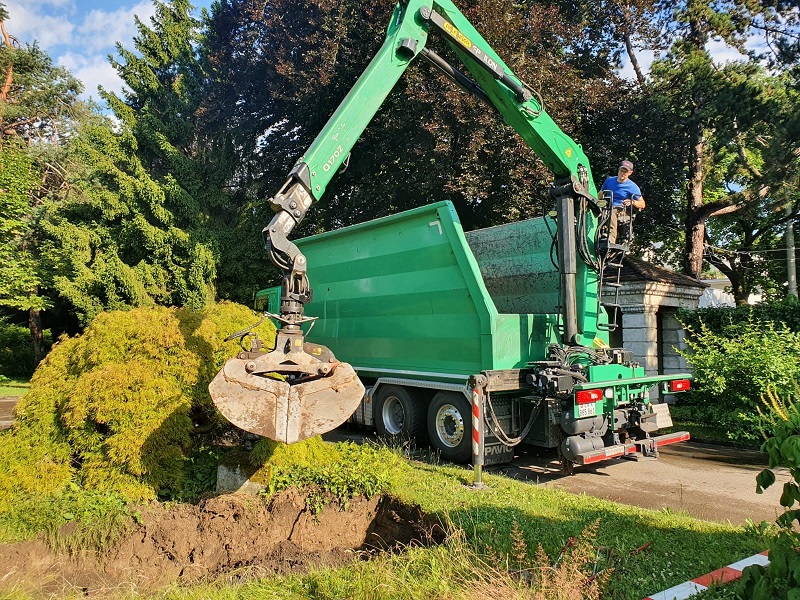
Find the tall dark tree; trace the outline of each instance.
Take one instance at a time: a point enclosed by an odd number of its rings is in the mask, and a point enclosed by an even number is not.
[[[198,111],[209,84],[200,55],[201,36],[200,23],[192,15],[193,8],[188,0],[172,0],[168,2],[156,2],[156,12],[149,25],[137,20],[138,33],[134,40],[135,51],[125,49],[120,43],[117,47],[119,59],[110,59],[128,88],[121,96],[101,89],[101,94],[135,139],[134,153],[147,173],[157,184],[159,195],[143,228],[137,235],[147,236],[148,227],[179,231],[187,240],[179,242],[188,254],[182,254],[188,273],[207,273],[208,279],[203,285],[194,280],[173,302],[194,304],[201,303],[214,296],[213,285],[222,277],[222,296],[243,299],[242,288],[252,289],[247,280],[237,281],[236,256],[228,253],[241,247],[232,241],[237,223],[236,215],[225,192],[233,167],[224,161],[232,157],[217,140],[201,136]]]
[[[230,0],[213,4],[208,27],[208,59],[215,84],[202,108],[206,128],[218,137],[226,135],[240,159],[234,181],[243,206],[251,206],[261,228],[271,216],[266,200],[277,191],[291,168],[323,126],[382,43],[392,6],[382,1],[277,0],[269,3],[249,0]],[[444,198],[454,201],[466,229],[540,214],[552,176],[516,133],[477,100],[443,79],[421,60],[409,68],[353,150],[348,169],[333,180],[323,201],[309,213],[299,235],[342,226]],[[554,5],[488,0],[472,6],[463,5],[463,12],[516,73],[541,95],[550,114],[577,140],[581,139],[585,122],[581,115],[599,99],[593,91],[601,79],[609,76],[609,59],[604,49],[596,52],[592,61],[581,14],[566,19]],[[458,64],[441,39],[432,34],[428,42],[439,52]],[[589,77],[585,64],[593,63]]]

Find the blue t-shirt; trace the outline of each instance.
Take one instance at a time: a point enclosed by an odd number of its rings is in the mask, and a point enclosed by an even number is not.
[[[613,196],[612,206],[615,207],[621,206],[624,200],[631,199],[635,196],[641,196],[640,187],[629,179],[622,183],[620,183],[615,175],[606,179],[601,188],[601,197],[603,191],[608,190],[612,192]]]

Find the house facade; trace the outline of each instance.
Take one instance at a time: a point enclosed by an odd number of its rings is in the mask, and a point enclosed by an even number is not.
[[[689,277],[630,256],[625,256],[620,277],[621,287],[618,295],[621,314],[617,321],[619,325],[610,335],[611,345],[615,347],[623,346],[637,358],[648,375],[681,373],[690,371],[686,361],[677,351],[685,348],[685,331],[675,316],[680,308],[693,310],[698,308],[700,298],[708,286],[704,283]],[[659,395],[657,390],[652,391],[652,400],[657,400]],[[660,399],[668,402],[672,399],[668,396]]]

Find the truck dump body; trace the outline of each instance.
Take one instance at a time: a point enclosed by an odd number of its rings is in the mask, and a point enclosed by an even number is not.
[[[335,354],[354,366],[361,377],[393,376],[463,382],[470,376],[481,371],[520,368],[530,361],[541,360],[549,343],[558,341],[558,273],[550,260],[551,235],[542,218],[471,232],[465,236],[452,204],[446,201],[296,241],[309,260],[309,277],[314,283],[314,298],[306,306],[306,315],[320,317],[309,334],[311,340],[329,347]],[[583,270],[585,301],[596,306],[596,279]],[[583,332],[590,341],[596,337],[596,312],[584,311]]]
[[[684,433],[652,438],[649,434],[671,424],[666,404],[655,408],[649,402],[649,389],[675,378],[647,374],[626,350],[608,348],[605,310],[599,309],[597,272],[578,261],[576,277],[578,346],[562,344],[559,271],[554,250],[555,224],[539,218],[464,233],[452,204],[446,201],[296,241],[308,261],[315,294],[306,307],[306,315],[319,318],[306,335],[309,340],[327,347],[352,366],[368,387],[366,396],[351,420],[375,428],[384,436],[428,437],[444,459],[462,462],[479,454],[486,464],[511,461],[515,444],[522,442],[562,450],[562,465],[583,464],[636,452],[656,454],[658,446],[686,439]],[[486,408],[492,418],[480,419],[479,449],[469,447],[473,427],[468,420],[477,409],[482,416]],[[275,287],[267,292],[271,310],[278,306],[281,290]],[[483,395],[475,396],[476,385],[482,385]]]

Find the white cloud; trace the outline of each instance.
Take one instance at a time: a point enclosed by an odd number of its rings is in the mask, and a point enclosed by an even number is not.
[[[102,85],[105,90],[118,93],[122,89],[123,83],[114,69],[109,63],[105,55],[82,55],[71,52],[67,52],[58,58],[57,63],[67,68],[80,80],[85,84],[84,98],[92,97],[99,102],[98,85]]]
[[[26,0],[5,0],[10,17],[7,24],[10,33],[22,41],[31,43],[37,41],[40,47],[49,52],[59,54],[61,49],[73,49],[78,52],[84,51],[95,52],[113,52],[114,45],[118,40],[128,47],[132,46],[131,41],[136,32],[135,15],[147,24],[156,11],[151,0],[143,0],[132,6],[108,11],[96,9],[83,13],[78,13],[72,0]]]
[[[63,15],[54,15],[53,11],[35,3],[23,3],[12,0],[5,2],[9,15],[6,25],[7,30],[23,44],[37,42],[45,51],[49,48],[71,42],[75,25]]]
[[[93,10],[87,14],[77,29],[83,44],[90,50],[96,50],[109,48],[119,41],[126,47],[132,47],[130,41],[136,33],[136,26],[134,16],[138,16],[141,21],[149,25],[149,20],[155,13],[155,8],[152,2],[145,0],[130,8],[123,8],[113,11]]]
[[[723,65],[732,62],[740,61],[747,58],[736,49],[721,40],[712,40],[707,46],[709,53],[717,65]]]

